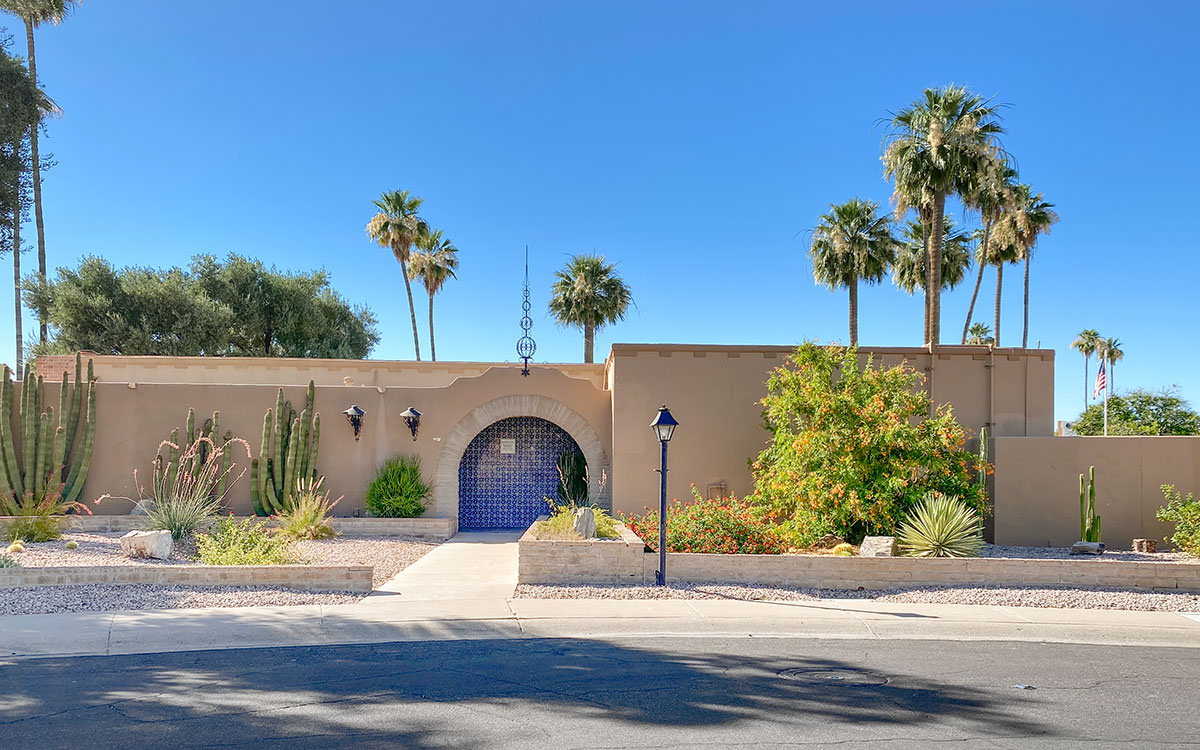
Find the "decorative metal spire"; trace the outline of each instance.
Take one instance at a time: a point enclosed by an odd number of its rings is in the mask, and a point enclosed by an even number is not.
[[[526,376],[530,375],[529,362],[536,351],[536,344],[534,340],[529,334],[533,324],[529,314],[531,309],[528,267],[528,246],[526,246],[525,257],[525,271],[522,308],[524,314],[519,322],[524,334],[517,340],[516,350],[519,357],[523,360],[524,365],[521,375]]]

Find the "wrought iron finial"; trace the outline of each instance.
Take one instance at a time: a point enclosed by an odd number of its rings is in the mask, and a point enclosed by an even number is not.
[[[536,351],[536,344],[534,340],[529,334],[533,324],[529,314],[531,309],[528,264],[528,246],[526,246],[525,255],[525,272],[522,303],[523,315],[520,321],[520,326],[524,332],[517,342],[516,349],[518,355],[523,361],[522,376],[530,375],[529,362]]]

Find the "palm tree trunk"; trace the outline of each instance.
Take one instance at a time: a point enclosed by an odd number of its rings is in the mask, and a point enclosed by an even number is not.
[[[595,325],[591,323],[585,323],[584,328],[584,362],[591,365],[594,361],[594,345]]]
[[[40,278],[44,280],[47,275],[47,269],[41,191],[38,123],[32,125],[30,138],[31,150],[34,214],[37,237],[38,255],[38,270]],[[35,52],[33,20],[25,19],[29,75],[35,86],[38,85]],[[39,310],[39,343],[45,344],[47,339],[47,324],[45,310]]]
[[[994,345],[1000,348],[1001,300],[1003,269],[1004,263],[1002,261],[997,264],[997,278],[996,285],[995,306]]]
[[[429,315],[430,352],[431,357],[431,361],[436,361],[436,354],[434,338],[434,297],[433,293],[428,293]]]
[[[1022,344],[1022,348],[1027,348],[1029,325],[1029,290],[1030,268],[1030,252],[1026,249],[1024,261],[1024,318]]]
[[[857,346],[858,340],[857,320],[858,308],[858,281],[856,277],[849,285],[849,332],[850,346]]]
[[[928,215],[929,211],[921,208],[918,212],[918,218],[921,224],[924,268],[924,275],[923,284],[924,298],[923,341],[929,342],[930,298],[929,294],[930,284],[930,265],[929,260],[930,244]]]
[[[401,266],[410,312],[414,342],[415,360],[420,361],[418,329],[411,286],[406,262],[401,262]]]
[[[930,298],[930,306],[929,343],[936,344],[940,342],[940,298],[942,283],[942,252],[945,199],[945,193],[935,193],[931,221],[932,225],[929,258],[930,268],[928,276],[930,283],[928,290]]]
[[[1085,397],[1084,402],[1084,411],[1086,411],[1088,404],[1089,367],[1090,354],[1085,354],[1085,389],[1084,393]]]
[[[966,344],[974,309],[981,286],[982,279],[984,268],[987,262],[990,230],[990,221],[985,220],[984,227],[984,233],[981,252],[978,262],[978,271],[973,293],[964,325],[961,344]]]
[[[21,240],[20,236],[21,214],[20,188],[18,182],[17,198],[13,224],[13,276],[15,304],[14,308],[15,336],[15,371],[19,373],[23,372],[22,304],[21,297],[21,275],[20,256]]]

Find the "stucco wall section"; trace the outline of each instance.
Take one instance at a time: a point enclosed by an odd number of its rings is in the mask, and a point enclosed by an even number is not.
[[[1155,511],[1165,503],[1160,485],[1173,483],[1179,491],[1200,493],[1200,437],[1058,437],[1019,439],[999,437],[994,442],[994,475],[995,537],[998,544],[1063,546],[1079,540],[1079,474],[1088,472],[1089,466],[1096,466],[1096,508],[1102,519],[1103,541],[1111,548],[1128,549],[1133,538],[1163,539],[1171,530],[1170,525],[1155,520]]]

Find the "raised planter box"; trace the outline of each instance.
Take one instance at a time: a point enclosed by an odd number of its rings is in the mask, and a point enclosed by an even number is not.
[[[98,584],[144,584],[238,586],[269,586],[308,591],[330,590],[364,592],[371,592],[373,568],[367,565],[332,566],[328,565],[218,566],[192,565],[125,565],[121,566],[74,566],[11,568],[0,569],[0,588],[32,586]]]
[[[986,558],[954,559],[889,558],[792,555],[738,555],[669,553],[667,563],[668,580],[684,582],[848,589],[883,589],[897,587],[973,585],[1008,586],[1089,586],[1177,592],[1200,592],[1200,564],[1094,560],[1033,560]],[[621,524],[622,541],[540,541],[528,530],[519,541],[519,582],[533,584],[574,584],[653,583],[658,565],[657,553],[645,553],[642,541]]]
[[[330,520],[339,533],[358,536],[404,536],[425,539],[449,539],[457,533],[457,518],[363,518],[335,517]],[[144,517],[132,515],[69,515],[67,528],[85,532],[112,532],[121,533],[140,528]],[[0,528],[12,517],[0,516]]]

